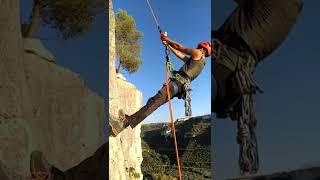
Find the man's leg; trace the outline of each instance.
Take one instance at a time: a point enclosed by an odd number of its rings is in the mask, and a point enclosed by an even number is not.
[[[168,96],[167,92],[166,85],[162,85],[164,86],[158,92],[155,96],[151,97],[147,102],[145,106],[144,106],[139,110],[133,114],[128,117],[127,118],[129,125],[133,128],[139,124],[141,122],[148,116],[158,108],[162,105],[166,103],[168,100],[167,96]],[[182,88],[182,84],[181,84],[178,82],[174,81],[170,81],[169,84],[170,88],[171,98],[175,97],[180,91],[181,94]]]

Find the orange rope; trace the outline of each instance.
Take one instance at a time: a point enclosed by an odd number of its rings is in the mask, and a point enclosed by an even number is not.
[[[181,171],[179,156],[178,147],[176,138],[176,134],[174,122],[172,106],[171,101],[171,97],[169,84],[168,79],[169,79],[168,70],[168,61],[166,64],[166,88],[168,96],[168,101],[169,105],[170,115],[172,126],[174,136],[174,140],[176,155],[178,170],[179,180],[182,180]],[[159,32],[161,33],[160,25],[159,24],[157,18],[154,13],[150,3],[149,0],[147,0],[147,3],[153,17],[157,25]]]
[[[154,13],[150,3],[149,0],[147,0],[147,3],[149,8],[156,23],[158,27],[158,30],[160,26]]]
[[[174,141],[176,154],[177,164],[178,168],[179,180],[182,180],[181,171],[179,156],[178,147],[176,138],[176,134],[174,122],[172,106],[171,101],[171,97],[169,84],[168,79],[168,63],[166,63],[166,88],[168,96],[168,101],[169,105],[170,115],[172,126],[174,137]]]

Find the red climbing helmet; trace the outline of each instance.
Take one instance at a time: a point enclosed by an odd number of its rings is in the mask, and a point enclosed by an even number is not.
[[[200,42],[197,47],[198,48],[204,48],[206,51],[205,57],[206,55],[206,57],[211,56],[212,52],[211,45],[211,43],[207,41],[202,41],[204,42]]]

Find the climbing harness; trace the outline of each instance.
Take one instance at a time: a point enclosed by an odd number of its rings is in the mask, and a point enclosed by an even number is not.
[[[191,91],[190,84],[191,86],[190,81],[188,78],[188,82],[184,84],[184,92],[185,92],[183,97],[185,102],[185,115],[188,119],[189,118],[192,116],[191,104],[191,100],[190,91]]]
[[[191,97],[190,93],[191,89],[191,83],[190,79],[182,76],[178,73],[175,71],[172,72],[172,78],[171,76],[170,80],[174,80],[180,82],[182,85],[183,83],[183,95],[182,93],[180,97],[177,98],[181,99],[181,98],[183,99],[185,103],[184,102],[185,110],[185,114],[186,118],[190,118],[192,116],[191,103]]]
[[[169,83],[169,71],[171,76],[173,71],[173,66],[170,60],[170,55],[169,57],[170,52],[169,48],[166,46],[165,45],[166,63],[166,81],[165,79],[167,93],[168,97],[168,102],[169,106],[170,116],[172,127],[174,137],[174,141],[176,156],[178,170],[179,180],[182,180],[181,169],[179,157],[179,153],[178,148],[176,136],[176,129],[175,129],[173,113],[171,101],[171,97]],[[147,0],[147,3],[154,19],[157,25],[158,30],[161,35],[162,31],[155,15],[152,8],[150,3],[149,0]]]
[[[177,81],[183,84],[183,92],[185,92],[181,95],[180,99],[182,98],[184,101],[185,110],[185,114],[186,118],[190,118],[192,116],[191,103],[191,97],[190,93],[191,89],[191,83],[189,78],[182,77],[180,74],[175,71],[171,60],[169,55],[170,51],[166,46],[166,51],[165,49],[166,55],[166,62],[169,73],[169,80],[172,81]]]
[[[187,83],[183,85],[184,93],[182,97],[183,101],[184,99],[185,115],[188,120],[192,115],[191,104],[191,102],[190,90],[191,92],[190,83],[188,85]]]

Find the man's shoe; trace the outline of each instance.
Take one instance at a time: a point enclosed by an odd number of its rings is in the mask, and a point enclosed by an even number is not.
[[[116,136],[121,132],[127,127],[128,127],[129,123],[128,125],[128,119],[127,121],[128,116],[125,114],[123,110],[119,110],[118,116],[117,118],[113,116],[110,115],[109,118],[109,124],[111,128],[112,132],[112,136]]]
[[[120,119],[112,116],[109,116],[109,124],[111,128],[112,132],[112,136],[116,136],[121,132],[127,127],[129,126],[124,124],[126,124],[125,122],[126,120],[121,121]]]
[[[43,154],[41,151],[34,151],[31,153],[30,166],[30,172],[33,180],[51,180],[52,176],[51,175],[51,170],[52,166],[48,163]]]

